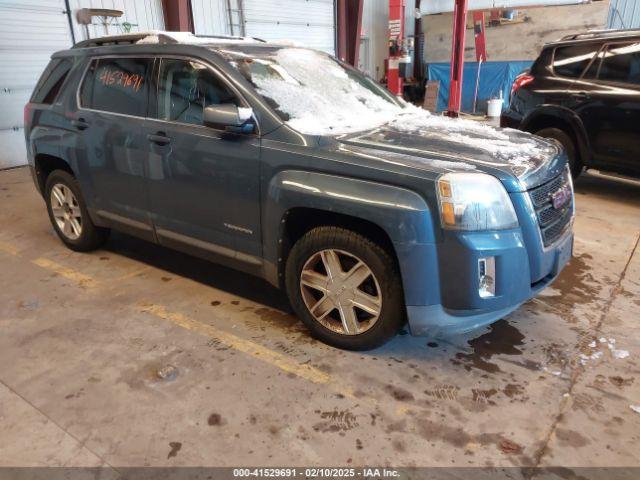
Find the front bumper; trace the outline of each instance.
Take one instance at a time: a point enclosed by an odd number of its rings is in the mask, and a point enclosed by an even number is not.
[[[573,234],[571,228],[552,246],[537,253],[537,265],[532,265],[526,248],[533,248],[532,242],[526,242],[520,229],[510,231],[453,235],[441,244],[438,254],[441,303],[432,305],[407,305],[407,312],[410,331],[413,335],[446,336],[468,332],[495,322],[512,312],[554,281],[572,256],[573,246]],[[494,257],[496,268],[496,291],[494,297],[482,298],[479,294],[479,283],[477,270],[478,258]],[[539,276],[541,266],[544,270],[543,275]],[[540,279],[532,282],[532,278]]]

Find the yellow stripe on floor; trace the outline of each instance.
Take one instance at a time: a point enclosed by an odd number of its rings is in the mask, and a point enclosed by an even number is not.
[[[32,260],[32,263],[38,266],[54,272],[65,278],[74,282],[83,287],[94,287],[97,285],[97,281],[93,278],[89,276],[45,258],[41,257]]]
[[[299,363],[287,356],[250,341],[190,318],[182,314],[168,311],[163,306],[155,305],[142,306],[142,311],[171,322],[181,327],[218,340],[229,347],[247,354],[266,363],[270,364],[282,370],[317,384],[328,384],[332,382],[331,376],[311,366]]]

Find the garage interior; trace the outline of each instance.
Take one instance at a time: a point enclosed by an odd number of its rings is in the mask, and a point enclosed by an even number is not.
[[[531,65],[546,42],[587,30],[640,28],[640,8],[631,0],[572,2],[550,6],[486,9],[482,18],[483,52],[478,54],[473,11],[466,13],[459,69],[464,84],[452,85],[453,2],[406,0],[226,0],[0,0],[0,147],[0,285],[0,479],[36,474],[26,467],[64,467],[85,478],[116,478],[132,467],[386,467],[400,469],[402,478],[425,478],[426,473],[451,478],[591,478],[640,477],[640,333],[640,180],[588,169],[575,183],[574,256],[555,283],[511,314],[481,331],[448,338],[412,337],[405,329],[385,346],[364,353],[335,349],[313,339],[292,312],[286,295],[263,280],[115,232],[102,250],[84,254],[70,251],[58,240],[27,167],[23,110],[52,53],[92,37],[155,30],[191,31],[197,35],[229,35],[291,41],[338,56],[415,104],[435,112],[496,124],[496,118],[486,117],[488,103],[500,99],[505,109],[515,76]],[[403,23],[399,51],[395,49],[390,19],[394,17]],[[82,9],[103,9],[83,23]],[[225,470],[212,478],[236,478]],[[88,467],[100,467],[100,477],[93,477]],[[460,96],[452,111],[452,91]]]

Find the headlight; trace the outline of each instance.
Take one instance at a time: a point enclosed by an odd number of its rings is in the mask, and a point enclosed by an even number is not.
[[[437,189],[442,227],[447,229],[476,231],[483,230],[494,230],[515,228],[518,224],[517,217],[510,199],[502,184],[493,176],[480,173],[447,173],[439,178]]]

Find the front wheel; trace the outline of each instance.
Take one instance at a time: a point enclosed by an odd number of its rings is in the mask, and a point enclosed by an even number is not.
[[[394,336],[405,322],[405,313],[400,276],[394,260],[386,250],[358,233],[340,227],[324,226],[315,228],[308,232],[293,246],[286,265],[286,289],[294,311],[315,337],[330,345],[347,350],[368,350],[381,345]]]
[[[575,143],[571,136],[561,129],[555,128],[545,128],[534,133],[541,137],[554,139],[560,142],[567,154],[570,168],[573,179],[576,179],[581,173],[584,167],[578,155],[577,148]]]

